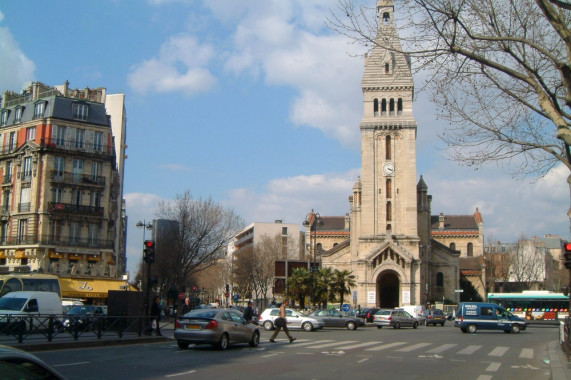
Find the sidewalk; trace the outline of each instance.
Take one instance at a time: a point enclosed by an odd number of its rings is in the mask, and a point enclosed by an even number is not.
[[[567,380],[571,379],[571,363],[567,360],[566,356],[562,350],[560,345],[558,341],[553,341],[548,344],[548,349],[549,363],[547,363],[551,369],[551,380]]]

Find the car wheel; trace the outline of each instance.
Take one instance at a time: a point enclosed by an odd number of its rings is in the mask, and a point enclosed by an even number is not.
[[[396,329],[400,329],[400,327],[401,327],[399,322],[397,322],[394,324],[394,328]]]
[[[377,325],[378,330],[379,329],[382,329],[382,326],[381,325]]]
[[[511,327],[511,333],[515,333],[516,334],[520,332],[521,328],[520,328],[519,324],[513,324]]]
[[[189,347],[189,343],[184,341],[178,340],[177,343],[179,348],[182,349],[187,349]]]
[[[413,328],[416,329],[418,328],[418,322],[414,322],[413,324]]]
[[[229,344],[229,338],[227,334],[226,333],[222,335],[218,344],[218,349],[221,350],[225,350],[228,348]]]
[[[272,322],[268,320],[263,323],[263,326],[266,331],[269,331],[273,329],[274,327]]]
[[[357,327],[355,323],[353,322],[347,322],[346,327],[349,330],[356,330]]]
[[[302,328],[306,331],[308,332],[313,330],[313,325],[309,322],[305,322],[304,324],[303,322]]]
[[[468,332],[471,333],[475,333],[477,330],[477,328],[475,324],[470,324],[467,328]]]
[[[254,347],[258,346],[260,339],[260,334],[258,330],[255,330],[253,334],[252,338],[249,343],[250,347]]]
[[[466,328],[462,328],[460,329],[463,333],[467,333],[467,329]]]

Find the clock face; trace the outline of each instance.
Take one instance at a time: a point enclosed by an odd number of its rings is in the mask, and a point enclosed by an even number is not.
[[[392,162],[388,162],[384,164],[383,169],[384,174],[388,176],[392,176],[393,175],[395,170],[394,165]]]

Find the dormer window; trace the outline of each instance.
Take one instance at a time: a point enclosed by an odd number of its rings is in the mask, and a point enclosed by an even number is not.
[[[23,113],[25,108],[20,106],[15,109],[15,123],[17,123],[21,122]]]
[[[81,103],[73,103],[72,108],[73,118],[76,120],[88,121],[88,110],[89,108],[87,104]]]
[[[382,20],[383,18],[383,23],[384,25],[388,25],[390,22],[390,14],[388,12],[384,12],[386,13],[383,13]]]
[[[11,111],[7,110],[2,110],[1,114],[0,115],[0,125],[6,125],[8,120],[9,112]]]
[[[46,103],[45,101],[40,101],[42,102],[37,102],[34,106],[34,119],[41,118],[45,117],[44,116],[45,109]]]

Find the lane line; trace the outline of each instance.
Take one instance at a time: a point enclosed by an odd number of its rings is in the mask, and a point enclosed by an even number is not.
[[[88,361],[84,361],[86,362],[79,362],[69,363],[61,364],[51,365],[54,367],[60,367],[71,366],[87,364],[91,363]]]
[[[168,378],[171,377],[180,376],[189,374],[197,372],[195,371],[197,370],[192,370],[190,371],[178,373],[166,375],[164,376]]]

